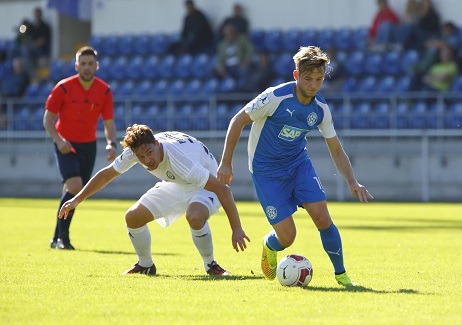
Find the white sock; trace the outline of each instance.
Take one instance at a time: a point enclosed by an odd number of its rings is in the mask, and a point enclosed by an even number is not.
[[[153,263],[151,251],[151,238],[150,231],[147,225],[137,228],[131,228],[127,227],[129,233],[129,237],[136,252],[138,256],[138,262],[140,266],[145,267],[152,267]]]
[[[208,222],[206,222],[203,228],[199,230],[195,230],[191,228],[190,229],[192,236],[193,241],[203,260],[204,268],[206,271],[210,268],[206,265],[214,262],[212,237],[210,229]]]

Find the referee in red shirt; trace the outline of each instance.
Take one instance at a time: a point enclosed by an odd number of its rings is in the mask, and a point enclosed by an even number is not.
[[[117,154],[112,91],[108,84],[94,75],[98,68],[97,53],[93,48],[86,46],[77,51],[75,66],[77,74],[58,82],[47,99],[43,122],[45,129],[54,142],[54,148],[58,167],[64,185],[58,212],[63,203],[73,198],[89,180],[92,174],[96,156],[97,124],[101,115],[104,125],[104,133],[107,141],[106,152],[108,161],[114,160]],[[72,215],[66,219],[57,218],[57,222],[53,238],[50,243],[50,248],[74,250],[69,237],[69,228],[72,219]]]

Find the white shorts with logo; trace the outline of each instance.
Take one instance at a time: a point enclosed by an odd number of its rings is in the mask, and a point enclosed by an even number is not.
[[[217,212],[221,205],[216,194],[194,185],[188,185],[162,181],[157,183],[154,187],[147,191],[138,201],[150,211],[154,217],[155,221],[165,228],[170,225],[183,215],[184,215],[189,204],[196,202],[201,203],[207,207],[209,211],[209,217]]]

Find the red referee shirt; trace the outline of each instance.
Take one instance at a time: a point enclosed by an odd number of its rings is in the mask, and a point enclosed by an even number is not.
[[[69,141],[81,143],[96,141],[96,134],[98,121],[100,116],[105,120],[113,119],[114,117],[112,92],[108,84],[98,77],[94,77],[94,82],[88,90],[84,89],[78,79],[78,74],[65,79],[61,80],[53,89],[46,102],[46,109],[51,112],[58,115],[58,119],[56,123],[56,128],[60,135]]]

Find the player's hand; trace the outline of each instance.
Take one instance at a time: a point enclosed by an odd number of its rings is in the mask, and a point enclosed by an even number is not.
[[[70,211],[77,207],[78,203],[79,204],[75,199],[71,199],[71,200],[66,201],[62,206],[59,212],[58,216],[61,220],[62,218],[66,219]]]
[[[67,154],[72,153],[70,152],[76,153],[76,152],[71,143],[65,139],[62,139],[62,141],[57,142],[56,145],[59,151],[63,154]]]
[[[107,160],[109,161],[113,161],[116,158],[117,154],[117,150],[112,145],[108,144],[106,147]]]
[[[217,177],[219,181],[223,184],[229,185],[233,179],[233,175],[232,168],[231,166],[226,166],[222,164],[220,164],[217,171]]]
[[[368,191],[365,187],[357,182],[353,183],[355,184],[349,185],[350,192],[353,193],[351,194],[360,200],[360,202],[368,202],[368,198],[373,199],[375,198],[368,192]]]
[[[243,251],[247,248],[245,240],[248,240],[246,241],[250,242],[250,240],[245,233],[242,228],[236,229],[238,230],[233,231],[232,238],[232,244],[234,249],[238,252],[239,252],[239,248],[242,252]]]

